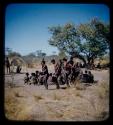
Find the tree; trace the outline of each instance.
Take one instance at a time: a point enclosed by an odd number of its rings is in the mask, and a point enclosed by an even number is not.
[[[56,55],[56,51],[54,51],[53,50],[52,55]]]
[[[41,55],[43,57],[47,56],[46,55],[46,53],[42,52]]]
[[[105,50],[109,49],[108,39],[107,38],[105,34],[105,36],[101,34],[103,33],[101,32],[105,32],[106,31],[102,31],[108,26],[106,25],[102,22],[101,22],[98,20],[93,19],[91,22],[84,24],[79,25],[78,30],[80,36],[83,41],[84,38],[85,42],[83,42],[80,46],[80,51],[85,54],[86,58],[87,58],[88,64],[92,64],[94,63],[94,59],[95,59],[102,56],[102,55],[106,54],[107,51]],[[104,28],[101,28],[97,27],[97,25],[104,26]],[[100,28],[101,30],[101,31],[99,30]],[[101,24],[103,25],[100,25]]]
[[[41,57],[45,57],[46,55],[47,54],[41,51],[43,50],[37,50],[36,53],[37,56]]]
[[[26,56],[32,57],[36,57],[35,53],[33,52],[30,53]]]
[[[80,39],[79,35],[77,31],[77,29],[74,24],[69,23],[64,26],[58,26],[49,28],[49,30],[52,35],[51,39],[49,40],[49,44],[56,47],[61,51],[63,51],[66,53],[64,54],[69,54],[75,56],[73,57],[77,57],[83,60],[84,62],[85,63],[86,63],[85,59],[82,57],[84,56],[79,53],[80,51]]]
[[[59,53],[60,60],[61,59],[63,58],[66,57],[65,51],[61,50]]]
[[[74,53],[74,56],[79,57],[77,56],[81,57],[83,56],[79,54],[81,53],[78,53],[79,48],[80,44],[80,38],[77,32],[77,30],[74,24],[70,23],[67,23],[67,24],[63,26],[49,27],[49,30],[52,35],[52,36],[49,41],[49,44],[58,48],[60,52],[64,51],[66,55],[67,54],[71,54]],[[85,61],[84,59],[83,61]]]
[[[12,49],[8,47],[6,47],[5,50],[5,54],[8,55],[11,53],[12,53]]]
[[[96,30],[96,35],[97,35],[104,38],[107,43],[110,44],[110,25],[109,24],[105,24],[97,19],[98,18],[94,18],[92,21],[92,24],[95,26]]]
[[[42,50],[37,50],[36,53],[36,55],[40,57],[41,56]]]
[[[60,50],[63,50],[68,53],[73,52],[71,51],[76,51],[77,46],[78,48],[77,44],[79,44],[79,36],[77,34],[76,29],[74,25],[75,24],[68,24],[70,23],[66,24],[64,27],[58,26],[49,28],[50,33],[52,34],[52,38],[49,40],[49,44],[55,46]]]
[[[16,57],[21,57],[21,54],[17,52],[12,52],[7,56],[11,57],[18,56]]]
[[[96,21],[92,20],[91,22],[83,24],[80,25],[75,27],[75,25],[69,23],[63,26],[58,26],[49,28],[49,30],[52,35],[52,36],[49,41],[49,44],[56,47],[61,51],[63,50],[64,51],[69,54],[79,58],[82,59],[86,64],[86,60],[89,64],[92,64],[94,61],[94,59],[105,54],[107,49],[108,49],[108,45],[107,38],[106,36],[101,35],[102,31],[102,29],[100,34],[99,32],[99,27],[98,29],[97,24],[103,24],[104,26],[104,30],[107,26],[104,23],[97,20]],[[106,31],[106,35],[108,32],[109,31]],[[85,57],[87,58],[84,58]]]
[[[13,56],[21,57],[21,54],[12,50],[12,49],[7,47],[5,50],[5,54],[9,57],[15,57]]]

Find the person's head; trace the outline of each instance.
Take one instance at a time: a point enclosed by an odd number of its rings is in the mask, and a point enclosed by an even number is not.
[[[36,74],[39,74],[39,71],[37,69]]]
[[[41,64],[42,66],[45,65],[45,61],[42,61]]]
[[[51,62],[53,64],[55,64],[55,59],[52,59]]]
[[[52,76],[52,73],[49,73],[49,76]]]
[[[35,73],[32,73],[32,76],[35,76]]]
[[[67,59],[65,58],[63,58],[63,62],[67,62]]]
[[[27,71],[26,76],[29,76],[29,73]]]
[[[8,60],[8,57],[5,58]]]
[[[33,76],[36,76],[35,72],[34,74],[33,72]]]
[[[87,70],[85,70],[86,75],[87,74]]]
[[[35,73],[31,73],[31,76],[35,75],[33,74]]]

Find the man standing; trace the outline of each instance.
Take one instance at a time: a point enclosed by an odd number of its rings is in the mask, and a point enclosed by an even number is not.
[[[64,63],[63,67],[63,71],[65,82],[66,83],[68,87],[70,87],[69,82],[69,76],[71,73],[71,65],[68,63],[66,58],[63,59],[63,65]]]
[[[56,88],[59,89],[60,88],[58,80],[61,73],[61,68],[59,64],[57,63],[56,63],[55,59],[52,59],[51,62],[54,66],[54,73],[53,80],[56,84]]]
[[[9,72],[10,74],[10,63],[8,57],[6,57],[6,61],[5,61],[7,70],[7,74]]]
[[[48,85],[47,81],[49,74],[48,73],[48,69],[47,65],[46,65],[44,60],[43,59],[41,63],[42,67],[42,71],[43,79],[43,83],[46,89],[48,89]]]

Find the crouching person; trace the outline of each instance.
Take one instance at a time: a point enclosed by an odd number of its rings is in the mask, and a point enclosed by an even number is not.
[[[37,84],[39,85],[39,78],[40,74],[38,70],[35,72],[35,76],[37,80]]]
[[[35,73],[31,73],[30,80],[30,86],[32,84],[37,85],[38,82],[37,81]]]
[[[94,83],[94,77],[92,73],[90,72],[92,71],[88,71],[88,82],[90,83]]]
[[[24,76],[24,84],[29,84],[30,81],[29,74],[27,71],[25,78]]]

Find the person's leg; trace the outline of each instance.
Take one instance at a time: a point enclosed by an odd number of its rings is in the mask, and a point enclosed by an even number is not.
[[[6,67],[7,69],[7,75],[8,73],[8,66]]]
[[[66,73],[66,81],[67,87],[70,87],[69,82],[69,74]]]
[[[56,82],[56,88],[59,89],[60,89],[60,86],[58,82]]]
[[[10,65],[9,67],[9,74],[10,72]]]
[[[63,84],[62,78],[61,74],[60,74],[57,79],[58,81],[59,86],[60,85]]]
[[[58,80],[58,76],[59,78],[58,74],[55,78],[56,88],[59,89],[60,87]]]
[[[47,77],[46,74],[43,78],[44,80],[43,81],[45,82],[43,82],[46,89],[48,89]]]

